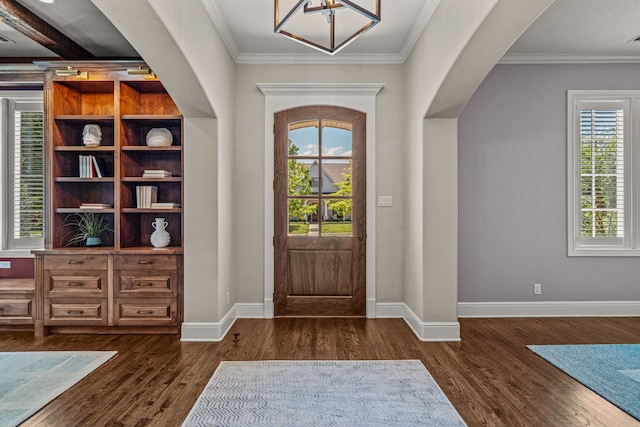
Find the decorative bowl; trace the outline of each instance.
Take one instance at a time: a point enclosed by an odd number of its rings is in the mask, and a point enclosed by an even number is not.
[[[146,145],[154,147],[162,147],[171,146],[173,141],[173,137],[171,133],[168,129],[164,128],[153,128],[146,134]]]

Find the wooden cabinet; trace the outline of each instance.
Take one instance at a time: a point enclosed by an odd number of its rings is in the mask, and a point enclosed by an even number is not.
[[[48,332],[125,333],[178,333],[182,318],[182,279],[183,275],[182,252],[174,248],[163,250],[161,254],[152,254],[138,249],[131,250],[69,248],[65,249],[34,251],[36,258],[36,299],[41,299],[42,310],[35,323],[35,331],[38,336]]]
[[[74,254],[72,255],[48,255],[44,257],[44,323],[47,326],[73,325],[80,326],[108,326],[107,312],[108,308],[108,264],[107,255]]]
[[[9,325],[13,328],[18,325],[30,326],[34,324],[34,279],[18,279],[4,278],[0,280],[0,328]]]
[[[114,282],[115,324],[119,326],[148,324],[159,325],[175,325],[178,314],[177,299],[179,290],[177,272],[181,270],[181,259],[172,255],[141,255],[133,257],[120,255],[115,255],[114,260]]]
[[[152,74],[128,73],[128,68],[138,70],[144,63],[117,62],[45,62],[37,64],[45,70],[45,133],[46,169],[45,250],[36,252],[36,333],[48,330],[73,331],[84,328],[102,333],[126,331],[177,333],[182,320],[183,176],[183,117],[160,81]],[[103,233],[101,247],[67,247],[72,229],[68,225],[69,215],[87,212],[101,213],[112,231]],[[170,242],[167,248],[152,248],[150,238],[156,216],[166,219]],[[161,208],[139,207],[137,187],[153,186],[159,203],[172,204]],[[147,145],[147,133],[157,128],[169,130],[172,142],[169,146]],[[85,125],[99,125],[102,140],[98,146],[86,146],[82,138]],[[88,74],[59,76],[55,69],[79,68]],[[143,176],[145,170],[163,170],[167,176],[149,178]],[[82,158],[90,156],[89,177],[81,168]],[[100,204],[104,207],[87,208],[86,204]]]

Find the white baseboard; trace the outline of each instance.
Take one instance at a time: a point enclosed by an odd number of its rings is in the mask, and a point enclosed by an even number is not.
[[[485,318],[508,317],[631,317],[640,316],[640,301],[582,302],[560,302],[550,301],[546,302],[458,302],[458,318]]]
[[[404,303],[378,303],[375,308],[376,318],[403,318],[421,341],[460,341],[460,327],[458,322],[422,322],[414,312]],[[252,304],[236,304],[228,311],[220,322],[183,322],[182,327],[182,335],[181,340],[185,342],[216,342],[221,341],[238,318],[265,318],[264,303],[254,303]]]
[[[181,341],[186,342],[218,342],[222,340],[237,318],[237,308],[235,304],[223,317],[221,321],[217,322],[183,322],[181,332]]]
[[[402,316],[420,340],[430,342],[441,342],[460,341],[460,327],[459,322],[424,322],[406,305],[404,305],[404,312]]]

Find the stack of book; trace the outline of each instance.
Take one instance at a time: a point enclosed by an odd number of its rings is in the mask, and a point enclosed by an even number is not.
[[[164,178],[171,177],[172,173],[168,171],[164,170],[144,170],[143,173],[143,178]]]
[[[84,209],[105,209],[110,208],[113,206],[111,204],[103,203],[82,203],[79,207],[79,208]]]
[[[106,163],[103,158],[96,157],[92,155],[79,155],[79,178],[94,178],[96,177],[101,178],[107,175],[106,168]]]
[[[166,209],[179,208],[180,204],[179,203],[165,202],[157,202],[151,204],[151,209]]]
[[[136,190],[137,208],[147,209],[151,208],[152,204],[157,202],[157,194],[158,186],[136,186]]]

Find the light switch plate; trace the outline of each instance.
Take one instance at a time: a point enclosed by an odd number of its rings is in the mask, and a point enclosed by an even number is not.
[[[393,206],[393,196],[378,196],[378,206],[381,207],[389,207]]]

